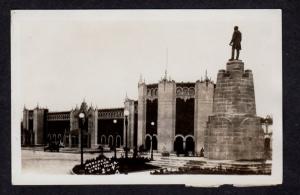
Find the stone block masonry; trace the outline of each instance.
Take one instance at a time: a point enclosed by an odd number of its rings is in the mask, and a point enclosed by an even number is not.
[[[213,114],[208,119],[207,127],[205,131],[204,146],[205,156],[210,159],[231,160],[244,160],[263,159],[264,142],[264,133],[260,121],[260,117],[256,116],[256,112],[254,88],[252,70],[244,70],[244,63],[238,59],[234,61],[229,61],[227,64],[226,70],[220,70],[217,77],[217,81],[213,101]]]

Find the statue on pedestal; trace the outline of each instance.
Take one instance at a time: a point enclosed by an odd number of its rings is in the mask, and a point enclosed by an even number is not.
[[[231,40],[229,44],[231,47],[232,45],[232,51],[231,58],[229,59],[230,61],[234,60],[234,55],[236,49],[237,54],[236,52],[236,59],[237,61],[239,57],[239,53],[241,49],[241,45],[242,35],[240,31],[238,30],[238,26],[235,26],[234,28],[234,32]]]

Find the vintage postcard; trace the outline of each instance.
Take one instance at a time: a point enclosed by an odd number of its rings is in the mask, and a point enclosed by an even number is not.
[[[224,184],[232,184],[236,186],[256,186],[282,184],[282,47],[281,10],[17,10],[11,12],[11,40],[12,54],[11,59],[12,129],[12,181],[13,185],[90,184],[183,184],[190,186],[218,186]]]

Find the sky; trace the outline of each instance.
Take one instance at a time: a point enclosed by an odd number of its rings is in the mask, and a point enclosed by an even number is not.
[[[226,68],[226,63],[230,57],[231,49],[229,44],[233,31],[233,27],[237,25],[242,34],[242,47],[240,58],[245,64],[245,69],[253,70],[256,100],[256,109],[259,116],[273,115],[281,111],[282,85],[281,26],[281,14],[279,10],[197,10],[139,11],[135,10],[119,11],[103,11],[92,10],[88,11],[12,11],[12,92],[13,104],[17,107],[15,111],[21,113],[24,105],[30,109],[34,108],[37,104],[42,107],[47,107],[52,111],[59,111],[68,110],[80,105],[84,98],[88,104],[102,108],[122,107],[126,93],[130,99],[137,99],[138,91],[138,82],[141,74],[147,83],[157,83],[164,75],[166,69],[170,77],[177,82],[194,82],[204,77],[206,69],[209,77],[215,82],[218,70]]]

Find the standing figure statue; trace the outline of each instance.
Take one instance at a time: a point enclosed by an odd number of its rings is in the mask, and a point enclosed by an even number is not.
[[[232,45],[232,52],[230,61],[234,60],[234,51],[236,50],[237,54],[236,52],[236,59],[237,61],[239,57],[239,53],[241,49],[241,45],[242,35],[240,31],[238,30],[238,26],[235,26],[234,28],[234,32],[231,40],[229,44],[231,47]]]

